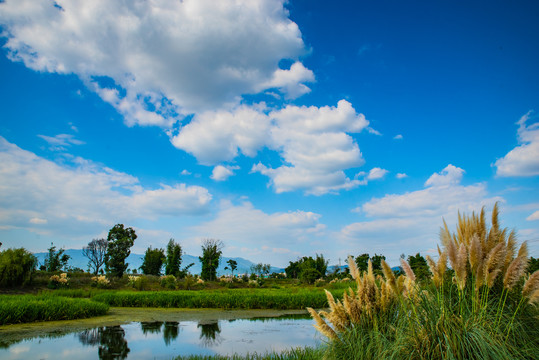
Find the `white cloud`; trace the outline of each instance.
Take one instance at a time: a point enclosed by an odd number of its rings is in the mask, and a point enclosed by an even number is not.
[[[227,248],[244,249],[246,253],[238,254],[234,252],[235,256],[242,256],[249,255],[251,261],[268,263],[279,266],[286,265],[288,260],[294,260],[296,251],[302,254],[308,254],[312,252],[310,245],[310,239],[323,234],[325,226],[319,222],[321,215],[312,212],[300,211],[267,213],[255,208],[250,202],[244,202],[238,206],[226,201],[222,201],[220,210],[214,219],[191,228],[192,234],[199,238],[219,238],[226,244],[225,253]],[[290,259],[282,256],[290,250]],[[272,249],[271,253],[262,250],[265,249]]]
[[[404,173],[397,173],[396,176],[397,179],[401,179],[409,177],[408,176],[408,175]]]
[[[55,136],[37,135],[41,138],[47,142],[50,146],[50,150],[60,151],[64,151],[68,147],[72,145],[81,145],[85,143],[77,139],[71,134],[59,134]]]
[[[426,182],[424,186],[431,186],[435,187],[455,185],[455,184],[459,184],[462,178],[464,171],[463,169],[454,166],[450,164],[439,173],[432,174]]]
[[[375,167],[369,171],[369,173],[367,177],[367,180],[373,180],[382,179],[389,171],[385,169],[380,169],[382,168]]]
[[[275,72],[272,79],[268,82],[261,85],[261,90],[269,88],[277,88],[282,89],[288,99],[294,99],[312,91],[307,86],[302,83],[307,82],[314,82],[315,80],[314,73],[310,70],[304,67],[302,63],[298,61],[293,64],[289,70],[280,69]]]
[[[234,175],[234,170],[236,170],[240,168],[237,166],[225,166],[219,165],[215,167],[214,168],[212,172],[211,179],[212,179],[216,181],[223,181],[227,180],[230,176]]]
[[[191,175],[191,172],[186,169],[185,169],[181,171],[180,175],[185,176]]]
[[[485,184],[481,183],[465,186],[460,183],[464,170],[453,166],[449,165],[439,173],[435,173],[426,181],[424,189],[398,194],[388,194],[381,198],[373,198],[359,207],[355,211],[366,216],[366,220],[350,224],[342,228],[340,235],[342,242],[352,247],[360,247],[363,252],[383,251],[392,262],[396,264],[401,253],[414,254],[419,251],[424,252],[434,248],[438,242],[438,233],[444,217],[450,226],[456,222],[458,212],[470,213],[474,211],[480,211],[482,206],[492,207],[496,201],[504,201],[499,197],[489,197]]]
[[[393,137],[395,138],[392,138],[398,140],[403,139],[403,136],[400,134],[397,135]]]
[[[174,136],[171,140],[174,146],[194,155],[201,164],[212,165],[225,161],[230,161],[241,153],[251,157],[255,156],[258,150],[263,147],[269,134],[270,118],[260,110],[264,108],[256,107],[241,106],[232,111],[210,111],[194,116],[191,122],[183,127],[178,135]]]
[[[535,211],[535,212],[531,214],[531,215],[526,218],[526,220],[530,221],[539,220],[539,211]]]
[[[335,107],[308,107],[288,106],[282,110],[274,111],[268,115],[272,118],[271,134],[269,147],[279,152],[285,164],[275,169],[259,163],[253,167],[252,171],[257,171],[269,177],[274,188],[277,193],[298,190],[303,190],[307,193],[319,195],[344,189],[350,189],[358,186],[364,182],[354,179],[348,179],[343,170],[361,166],[364,162],[358,145],[348,133],[359,133],[370,124],[362,114],[358,114],[349,102],[341,99]]]
[[[496,175],[504,177],[531,176],[535,176],[539,175],[539,121],[529,125],[525,124],[531,117],[531,111],[519,119],[517,123],[519,127],[517,135],[519,145],[513,149],[502,158],[494,162],[497,169]]]
[[[0,225],[5,229],[25,229],[46,235],[71,234],[93,234],[97,229],[114,224],[119,221],[131,221],[135,219],[153,220],[165,216],[193,215],[207,213],[212,196],[207,189],[197,186],[188,186],[184,184],[164,185],[157,189],[144,189],[135,177],[101,166],[77,157],[69,164],[60,165],[22,149],[0,137]]]
[[[242,95],[260,92],[270,87],[277,89],[290,99],[310,91],[303,83],[315,81],[312,72],[297,61],[298,57],[306,52],[298,26],[288,18],[288,12],[284,7],[284,0],[222,0],[217,3],[211,0],[178,0],[112,2],[105,0],[46,1],[24,0],[6,0],[0,4],[0,22],[7,38],[5,46],[12,60],[24,62],[27,67],[39,71],[78,75],[92,89],[124,115],[128,124],[169,126],[176,113],[185,114],[221,107],[231,103],[237,104]],[[289,69],[279,69],[278,64],[281,59],[291,59],[297,62]]]

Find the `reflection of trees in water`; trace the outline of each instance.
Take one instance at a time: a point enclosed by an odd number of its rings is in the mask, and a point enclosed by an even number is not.
[[[163,323],[164,322],[157,321],[153,321],[155,322],[141,322],[141,328],[144,335],[149,334],[159,334],[161,331],[161,327]]]
[[[121,326],[109,326],[107,327],[101,327],[83,331],[78,336],[80,342],[84,345],[94,346],[99,345],[98,354],[100,359],[111,360],[122,359],[126,359],[128,354],[130,351],[127,341],[125,339],[125,332]]]
[[[215,344],[220,344],[222,340],[219,335],[221,330],[217,321],[216,322],[206,323],[198,323],[196,327],[201,329],[200,338],[204,347],[209,347]]]
[[[176,321],[168,322],[168,321],[164,323],[163,334],[164,341],[167,346],[174,340],[177,339],[179,332],[179,322],[174,322]]]

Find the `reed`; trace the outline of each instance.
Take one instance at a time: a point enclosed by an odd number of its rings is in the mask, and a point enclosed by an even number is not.
[[[45,296],[21,295],[4,295],[0,297],[0,325],[22,323],[39,321],[66,320],[85,318],[107,314],[109,306],[105,304],[92,301],[85,299],[72,299],[59,297]]]
[[[255,353],[244,355],[201,355],[181,356],[176,358],[176,360],[318,360],[323,358],[323,348],[316,349],[308,347],[303,348],[295,348],[278,352]]]

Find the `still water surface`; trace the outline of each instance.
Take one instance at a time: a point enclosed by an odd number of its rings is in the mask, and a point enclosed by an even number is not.
[[[0,349],[0,359],[52,359],[56,360],[69,359],[169,359],[179,355],[243,354],[256,352],[279,351],[296,347],[317,346],[321,341],[312,325],[314,320],[308,318],[280,318],[224,320],[131,322],[127,324],[97,327],[75,332],[58,334],[50,333],[10,344],[3,344],[4,348]]]

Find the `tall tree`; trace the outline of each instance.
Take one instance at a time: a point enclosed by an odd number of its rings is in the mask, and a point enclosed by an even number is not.
[[[416,276],[418,280],[425,280],[431,277],[431,275],[428,264],[425,258],[418,253],[414,256],[408,256],[408,262],[411,268]]]
[[[147,275],[153,275],[157,276],[161,275],[161,269],[166,259],[165,254],[163,249],[154,249],[153,250],[151,246],[146,250],[142,265],[140,267],[143,273]]]
[[[231,274],[233,277],[233,273],[237,268],[237,261],[233,260],[234,259],[229,259],[227,262],[228,266],[225,269],[229,268],[231,270]]]
[[[370,257],[368,253],[364,253],[358,256],[354,259],[359,271],[361,272],[369,270],[368,269],[368,261]]]
[[[106,239],[103,238],[99,239],[94,239],[88,243],[88,246],[83,247],[82,251],[84,256],[86,256],[89,260],[88,265],[90,269],[93,269],[93,273],[97,275],[102,266],[105,264],[105,256],[107,249],[108,243]]]
[[[211,239],[204,239],[202,246],[202,257],[198,257],[202,264],[201,276],[203,280],[215,280],[217,277],[217,269],[219,266],[220,260],[222,253],[222,249],[224,245],[221,240]]]
[[[137,236],[135,232],[131,227],[125,229],[123,224],[118,224],[110,229],[107,240],[108,242],[107,251],[105,255],[105,263],[106,271],[116,277],[122,277],[128,266],[125,262],[126,258],[130,255],[130,248],[132,247]]]
[[[51,242],[51,246],[48,250],[48,253],[45,258],[44,263],[45,270],[49,272],[53,272],[61,270],[63,268],[65,268],[71,256],[64,254],[65,249],[60,249],[56,252],[56,247]]]
[[[5,287],[22,286],[31,282],[33,273],[34,273],[38,262],[35,256],[24,248],[12,249],[10,248],[0,252],[0,287]]]
[[[371,256],[372,267],[373,265],[373,270],[381,270],[381,260],[385,260],[386,259],[384,255],[380,255],[376,254],[372,257]]]
[[[182,261],[182,247],[178,244],[171,238],[168,243],[167,248],[167,254],[165,268],[165,275],[173,275],[176,277],[180,277],[180,272],[181,272],[180,268]]]

